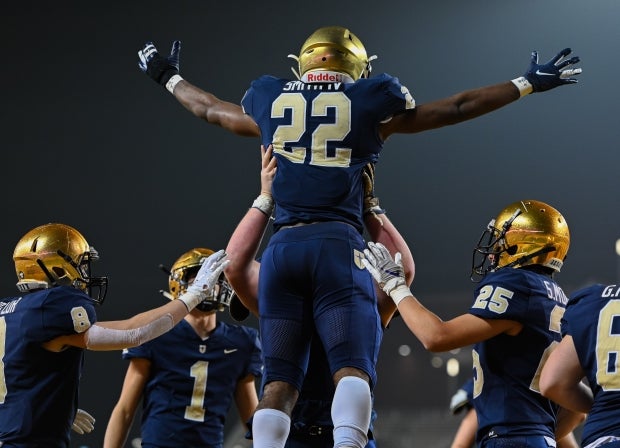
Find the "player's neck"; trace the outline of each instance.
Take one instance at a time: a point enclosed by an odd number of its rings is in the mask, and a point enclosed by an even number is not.
[[[199,312],[194,312],[195,310],[186,316],[185,319],[199,336],[203,339],[206,339],[215,329],[217,325],[216,312],[209,313]]]

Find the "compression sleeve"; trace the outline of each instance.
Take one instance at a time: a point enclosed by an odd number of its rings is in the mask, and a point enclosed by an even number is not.
[[[86,348],[90,350],[96,350],[100,351],[111,350],[118,350],[137,346],[149,341],[171,330],[174,326],[174,320],[172,315],[168,313],[145,325],[134,329],[124,330],[113,329],[102,327],[96,324],[92,325],[87,332],[86,337],[87,337]]]

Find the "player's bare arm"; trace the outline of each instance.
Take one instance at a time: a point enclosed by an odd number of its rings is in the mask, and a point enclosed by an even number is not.
[[[181,41],[174,41],[170,54],[166,57],[161,56],[152,42],[148,42],[138,53],[140,60],[139,65],[140,69],[156,82],[165,87],[186,109],[199,118],[228,130],[238,135],[258,137],[260,132],[258,127],[252,118],[245,114],[240,106],[220,99],[211,93],[205,91],[185,80],[179,75]]]
[[[244,423],[248,421],[253,414],[258,404],[258,400],[255,383],[255,378],[252,374],[247,376],[238,381],[234,394],[234,398],[240,419]]]
[[[470,345],[485,340],[502,333],[510,335],[517,335],[522,329],[523,325],[517,321],[501,319],[485,319],[469,314],[464,314],[448,321],[444,321],[434,313],[422,305],[411,292],[405,281],[404,272],[399,252],[393,259],[387,249],[379,243],[369,243],[363,262],[377,283],[394,301],[406,325],[424,346],[428,350],[432,352],[442,352]]]
[[[541,394],[568,409],[585,413],[589,412],[593,403],[593,397],[592,390],[581,381],[585,376],[571,335],[565,335],[562,340],[551,353],[545,364],[541,373],[540,382]]]
[[[547,91],[562,85],[578,83],[574,77],[582,72],[581,68],[572,67],[580,61],[578,56],[569,57],[572,50],[566,47],[546,63],[539,64],[537,51],[532,52],[530,65],[524,75],[503,83],[465,91],[443,99],[420,105],[404,113],[381,125],[380,132],[384,140],[393,133],[415,133],[458,123],[475,118],[503,107],[530,93]]]
[[[362,173],[362,178],[364,185],[364,224],[372,241],[378,242],[384,245],[393,254],[400,253],[407,285],[411,285],[415,275],[415,263],[410,248],[402,236],[387,216],[384,209],[380,208],[379,201],[375,194],[375,168],[373,163],[367,164]],[[377,298],[377,304],[379,313],[383,327],[387,327],[397,308],[392,299],[382,289],[376,286]]]
[[[79,333],[60,336],[42,345],[48,350],[58,352],[70,346],[102,351],[123,349],[140,345],[163,334],[172,328],[210,294],[224,269],[229,262],[223,249],[206,258],[194,281],[179,298],[159,307],[143,312],[124,320],[98,322],[89,326],[85,326],[86,330]]]
[[[520,98],[518,90],[512,82],[506,82],[501,84],[465,91],[443,99],[420,105],[401,114],[396,116],[391,120],[381,125],[380,129],[381,135],[384,140],[390,135],[396,133],[416,133],[458,123],[475,118],[498,109]]]
[[[232,234],[226,249],[230,262],[224,272],[229,282],[244,306],[258,317],[258,276],[260,265],[255,259],[274,207],[271,191],[272,182],[277,170],[276,160],[272,155],[272,146],[265,148],[261,146],[261,191],[244,217],[239,223]]]
[[[104,448],[122,448],[125,444],[129,431],[134,419],[136,411],[141,399],[143,390],[150,376],[151,364],[149,360],[142,358],[133,358],[130,362],[123,384],[119,399],[112,412],[106,430],[104,438]]]

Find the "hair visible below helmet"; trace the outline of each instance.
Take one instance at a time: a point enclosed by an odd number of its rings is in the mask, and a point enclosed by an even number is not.
[[[477,276],[483,277],[489,272],[506,267],[512,267],[516,268],[531,265],[541,265],[559,273],[570,246],[570,237],[568,225],[560,212],[546,203],[534,200],[524,200],[512,204],[503,209],[488,225],[474,251],[472,267],[472,277]]]
[[[170,299],[176,299],[186,291],[190,283],[195,277],[205,259],[215,252],[207,248],[194,248],[180,256],[172,266],[169,272],[169,293],[164,295]],[[228,307],[234,292],[232,288],[222,273],[214,289],[214,294],[203,301],[196,307],[198,310],[206,312],[215,311],[221,311]]]
[[[308,37],[302,46],[298,57],[299,69],[299,76],[303,76],[307,71],[316,70],[332,71],[348,74],[354,80],[368,77],[371,70],[370,61],[376,57],[368,58],[363,44],[351,31],[346,28],[338,26],[329,26],[317,29]]]
[[[50,223],[35,228],[26,233],[19,241],[16,246],[13,255],[16,273],[18,278],[17,287],[19,291],[24,292],[40,289],[45,289],[62,285],[68,285],[88,292],[92,299],[99,304],[103,303],[107,290],[107,277],[90,277],[90,262],[98,260],[98,252],[90,246],[80,232],[68,225],[56,223]],[[99,288],[96,298],[92,296],[92,288]]]

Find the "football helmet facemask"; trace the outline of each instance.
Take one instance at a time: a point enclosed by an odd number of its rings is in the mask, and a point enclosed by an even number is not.
[[[86,291],[93,301],[98,304],[102,304],[106,294],[108,281],[107,277],[92,277],[90,263],[99,259],[97,251],[91,246],[87,242],[80,232],[68,225],[57,223],[50,223],[35,228],[26,233],[19,241],[16,246],[13,255],[18,282],[17,287],[20,292],[51,288],[56,286],[67,285]]]
[[[298,71],[292,69],[296,76],[300,79],[306,72],[314,70],[339,72],[349,75],[354,81],[363,78],[368,78],[372,69],[370,64],[377,56],[368,57],[363,44],[351,31],[346,28],[338,26],[326,26],[318,29],[311,34],[302,45],[299,56],[287,55],[298,62]]]
[[[185,292],[195,277],[198,271],[206,258],[215,252],[213,250],[205,248],[194,248],[180,256],[174,263],[169,271],[169,291],[162,291],[162,294],[171,300],[176,299]],[[221,311],[230,306],[234,291],[222,273],[217,283],[214,288],[214,294],[197,305],[197,309],[204,312]]]
[[[534,200],[524,200],[512,204],[503,209],[494,220],[490,222],[487,228],[483,233],[473,254],[472,267],[472,281],[479,281],[488,273],[506,267],[518,268],[529,265],[540,265],[555,271],[559,272],[562,266],[570,245],[570,237],[568,225],[560,212],[546,203]]]

